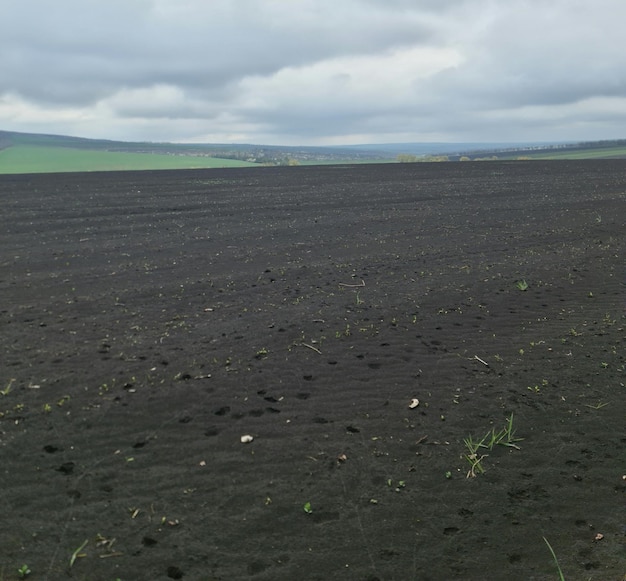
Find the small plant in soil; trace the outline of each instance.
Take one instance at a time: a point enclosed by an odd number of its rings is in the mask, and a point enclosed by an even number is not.
[[[482,464],[482,460],[488,456],[479,454],[479,449],[483,446],[485,438],[479,441],[474,441],[471,435],[464,439],[464,443],[468,451],[465,458],[471,466],[467,474],[467,478],[474,477],[478,474],[482,474],[485,470]]]
[[[565,581],[565,578],[555,553],[552,547],[548,541],[544,536],[543,539],[548,547],[549,550],[552,556],[554,562],[558,571],[559,577],[559,581]]]
[[[494,427],[479,440],[474,440],[471,435],[464,439],[464,444],[467,450],[465,458],[470,465],[467,477],[474,477],[478,474],[484,473],[485,470],[482,464],[483,459],[488,456],[480,454],[480,449],[483,448],[491,452],[495,446],[500,445],[517,449],[520,449],[516,443],[523,439],[515,437],[515,431],[513,425],[513,414],[508,418],[506,418],[506,422],[504,426],[501,430],[497,431]]]
[[[521,281],[517,281],[516,286],[520,291],[526,291],[529,287],[528,282],[527,284],[526,280],[519,280]]]
[[[4,389],[0,390],[0,394],[3,396],[7,396],[10,392],[11,391],[12,385],[15,380],[16,379],[10,379],[7,385]]]
[[[605,407],[610,404],[608,403],[610,402],[598,402],[597,404],[593,405],[586,404],[585,407],[587,407],[596,411]]]
[[[73,566],[77,558],[80,558],[85,556],[86,555],[80,552],[85,548],[85,547],[88,543],[88,540],[85,540],[72,554],[70,558],[69,565],[70,570]]]
[[[57,401],[56,404],[58,407],[62,407],[66,402],[70,401],[70,397],[69,395],[65,395]]]
[[[351,335],[350,326],[347,322],[346,326],[343,331],[336,331],[335,336],[337,337],[335,338],[340,338],[343,336],[347,337]]]
[[[304,512],[308,514],[312,514],[313,510],[310,502],[306,502],[303,507]]]
[[[515,431],[513,427],[513,414],[508,418],[506,418],[506,425],[497,433],[494,428],[491,429],[488,447],[489,451],[496,445],[501,445],[511,447],[519,450],[520,448],[514,443],[522,440],[522,438],[515,438]]]
[[[29,567],[25,564],[23,565],[17,569],[18,577],[21,579],[26,579],[31,573],[31,569],[30,571]]]

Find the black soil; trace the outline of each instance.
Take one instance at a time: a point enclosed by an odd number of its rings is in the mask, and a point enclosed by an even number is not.
[[[0,580],[12,581],[25,563],[33,580],[335,580],[557,580],[558,571],[544,538],[552,545],[566,579],[621,580],[626,570],[626,400],[625,345],[626,161],[373,165],[369,166],[5,176],[0,178],[0,510]],[[510,421],[514,430],[472,457],[465,443],[505,429]]]

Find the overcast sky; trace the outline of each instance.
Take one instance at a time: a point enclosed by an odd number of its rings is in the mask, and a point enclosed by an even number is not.
[[[309,145],[425,141],[484,142],[595,140],[626,137],[626,0],[47,0],[3,0],[0,21],[0,129],[136,141],[226,142]]]

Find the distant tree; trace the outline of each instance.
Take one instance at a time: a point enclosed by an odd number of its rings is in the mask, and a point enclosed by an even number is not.
[[[464,162],[471,161],[470,157],[467,156],[463,156],[458,160]]]

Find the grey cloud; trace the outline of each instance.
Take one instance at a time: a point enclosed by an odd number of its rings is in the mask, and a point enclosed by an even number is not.
[[[168,83],[191,89],[221,88],[247,75],[267,75],[289,66],[298,66],[341,55],[374,53],[394,46],[421,41],[429,36],[426,27],[387,10],[364,14],[348,2],[349,10],[334,5],[331,19],[322,10],[311,8],[298,15],[286,16],[284,3],[255,3],[257,10],[247,9],[245,1],[241,3],[242,8],[235,10],[232,2],[191,2],[189,10],[159,11],[159,7],[168,3],[143,0],[137,3],[117,2],[100,4],[65,2],[55,4],[39,2],[39,18],[32,19],[24,4],[0,28],[0,66],[5,73],[0,90],[8,88],[36,102],[86,105],[111,94],[119,87],[143,87],[159,83]],[[330,2],[304,4],[329,8]],[[70,7],[69,11],[59,11],[59,7]]]
[[[534,0],[517,4],[518,9],[495,10],[490,20],[465,45],[466,62],[456,70],[444,72],[433,81],[432,91],[445,96],[453,102],[465,104],[469,109],[512,108],[527,106],[570,104],[596,96],[626,96],[626,53],[619,48],[625,45],[621,23],[626,19],[626,5],[610,0],[600,0],[596,3],[556,0],[550,3],[540,3]]]
[[[178,140],[190,135],[233,134],[254,141],[256,135],[280,141],[296,135],[299,140],[357,134],[414,136],[447,135],[449,139],[474,140],[484,136],[523,134],[554,138],[580,130],[615,134],[625,130],[620,98],[626,103],[626,48],[621,25],[626,19],[626,4],[619,0],[521,0],[515,3],[492,0],[292,0],[79,0],[23,0],[5,9],[0,24],[0,116],[0,127],[15,118],[27,119],[31,108],[38,119],[58,116],[58,132],[88,131],[98,138],[103,129],[140,137]],[[85,121],[67,126],[72,111],[82,111]],[[617,104],[606,112],[599,98],[613,98]],[[429,68],[427,59],[442,60]]]

